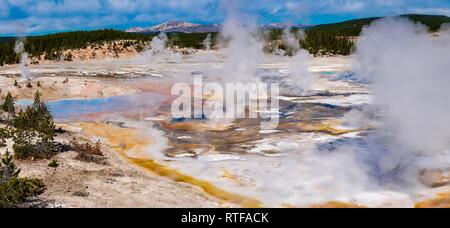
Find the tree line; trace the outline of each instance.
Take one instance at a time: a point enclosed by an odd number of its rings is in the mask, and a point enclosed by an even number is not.
[[[27,37],[25,41],[25,50],[31,58],[40,56],[44,53],[47,60],[57,60],[62,57],[61,53],[66,50],[71,49],[83,49],[90,45],[97,44],[119,40],[126,40],[130,42],[124,44],[125,47],[134,44],[129,41],[134,41],[140,43],[148,42],[155,35],[132,33],[128,33],[111,29],[103,29],[105,30],[85,31],[67,32],[41,36],[35,36]],[[20,59],[20,56],[14,52],[15,41],[8,40],[10,41],[0,42],[0,65],[19,63]]]
[[[333,31],[311,30],[307,29],[304,31],[304,35],[303,39],[299,39],[298,41],[301,47],[306,50],[313,55],[347,55],[351,54],[354,46],[354,37],[348,36],[339,36],[339,34]],[[272,52],[276,49],[286,50],[289,54],[289,49],[283,41],[283,37],[284,30],[280,29],[273,29],[275,30],[268,31],[265,35],[265,39],[271,42],[276,42],[275,47],[266,48],[266,52]],[[297,28],[295,28],[290,31],[294,33],[299,32]]]
[[[119,41],[120,40],[124,41],[122,44],[124,48],[135,46],[138,51],[143,51],[145,46],[157,34],[130,33],[109,29],[103,30],[70,32],[54,34],[42,36],[34,36],[25,38],[25,51],[28,53],[30,58],[39,57],[43,54],[46,60],[64,60],[69,61],[73,58],[70,53],[64,56],[61,53],[67,50],[82,49],[86,48],[90,45],[101,45],[107,42]],[[168,36],[168,44],[171,46],[177,46],[183,48],[194,48],[201,49],[203,46],[203,42],[206,38],[208,34],[204,33],[195,33],[191,34],[179,33],[170,33]],[[8,64],[20,63],[20,56],[14,51],[15,41],[9,37],[0,42],[0,66]],[[212,33],[212,46],[216,42],[217,33]]]

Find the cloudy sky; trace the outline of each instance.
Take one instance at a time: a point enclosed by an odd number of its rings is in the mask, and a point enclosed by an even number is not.
[[[220,23],[225,16],[224,5],[227,1],[235,3],[241,11],[256,18],[259,23],[286,22],[309,24],[317,24],[333,22],[362,17],[394,15],[409,13],[436,14],[450,16],[450,0],[303,0],[0,0],[0,35],[4,36],[9,35],[42,34],[60,31],[68,31],[84,29],[111,28],[124,29],[134,26],[147,26],[157,24],[169,20],[179,20],[200,23]]]

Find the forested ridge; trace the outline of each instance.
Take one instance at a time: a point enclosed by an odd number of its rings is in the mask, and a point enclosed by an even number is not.
[[[337,36],[359,36],[361,32],[363,27],[368,25],[375,20],[380,19],[380,17],[375,17],[371,18],[368,18],[351,20],[342,22],[329,24],[325,24],[313,26],[307,29],[307,31],[322,32],[329,32],[333,33]],[[421,23],[425,25],[429,28],[430,32],[434,32],[438,31],[442,24],[450,23],[450,17],[444,16],[426,15],[408,14],[397,16],[403,18],[407,18],[417,23]]]
[[[317,25],[309,27],[305,29],[305,39],[301,41],[301,46],[312,54],[317,55],[329,54],[348,55],[352,53],[355,39],[361,34],[363,27],[368,25],[381,17],[374,17],[372,18],[367,18],[351,20],[337,23]],[[443,24],[450,23],[450,17],[445,16],[423,15],[410,14],[406,15],[401,15],[397,17],[407,18],[417,23],[421,23],[428,27],[430,32],[435,32],[439,30]],[[281,37],[282,31],[274,31],[272,32],[275,37]]]
[[[46,58],[50,60],[55,60],[59,58],[59,55],[62,51],[70,49],[81,49],[85,48],[89,45],[119,40],[123,40],[139,42],[147,42],[155,35],[144,34],[128,33],[116,30],[108,29],[103,30],[87,31],[81,31],[60,33],[42,36],[35,36],[27,37],[25,41],[25,51],[32,57],[40,56],[41,54],[45,54]],[[6,38],[10,39],[4,42],[0,42],[0,64],[8,64],[17,63],[20,61],[20,57],[14,52],[15,41],[10,38]]]
[[[124,41],[124,47],[138,44],[142,46],[137,50],[141,51],[156,34],[129,33],[117,30],[105,29],[106,30],[85,31],[81,31],[60,33],[42,36],[32,36],[24,39],[25,45],[25,49],[31,58],[40,56],[44,54],[46,60],[57,60],[61,58],[61,53],[66,50],[83,49],[91,45],[100,45],[106,42],[119,41]],[[204,33],[191,34],[177,33],[168,34],[169,45],[181,47],[202,48],[203,46],[203,42],[206,38],[208,34]],[[0,38],[0,65],[19,63],[21,57],[15,53],[14,49],[16,41],[16,38],[10,37]],[[218,33],[212,33],[212,42],[214,43]]]

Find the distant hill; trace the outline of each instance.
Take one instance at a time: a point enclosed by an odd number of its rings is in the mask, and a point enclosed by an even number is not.
[[[335,33],[338,36],[358,36],[361,32],[363,27],[368,25],[374,21],[382,17],[375,17],[371,18],[368,18],[351,20],[337,23],[317,25],[306,29],[310,31],[331,32]],[[425,15],[409,14],[407,15],[401,15],[398,17],[405,17],[415,22],[419,22],[429,27],[430,31],[434,32],[435,31],[439,30],[442,24],[446,23],[450,23],[450,17],[445,16]]]
[[[149,27],[134,27],[126,30],[126,32],[133,33],[158,33],[162,32],[167,33],[215,33],[220,31],[222,25],[216,24],[212,24],[204,25],[178,21],[169,21],[164,23],[157,25]]]
[[[176,21],[170,21],[157,25],[149,27],[133,27],[126,30],[126,32],[133,33],[158,33],[162,32],[167,33],[218,33],[222,28],[222,24],[196,24],[188,22]],[[302,29],[307,27],[306,25],[302,25],[290,23],[271,23],[260,26],[261,29],[268,30],[278,29],[293,28]]]

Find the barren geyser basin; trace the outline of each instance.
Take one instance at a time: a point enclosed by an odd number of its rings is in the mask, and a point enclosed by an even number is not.
[[[427,25],[403,16],[377,19],[363,26],[358,37],[344,38],[337,36],[334,47],[342,48],[334,54],[324,45],[316,50],[308,28],[288,26],[272,28],[276,32],[261,32],[261,27],[231,5],[226,7],[227,15],[218,32],[202,32],[201,47],[191,48],[182,47],[183,35],[160,31],[136,43],[129,38],[101,45],[90,43],[87,47],[63,50],[59,59],[51,59],[50,52],[41,55],[27,54],[34,38],[13,39],[18,62],[0,66],[1,110],[0,153],[5,157],[11,156],[21,172],[13,178],[38,178],[46,188],[28,196],[19,205],[23,207],[258,207],[338,207],[450,207],[450,29],[447,23],[432,31]],[[13,174],[4,167],[0,166],[0,173]],[[188,28],[203,28],[193,24],[182,24]],[[226,114],[244,108],[234,116]],[[275,121],[275,125],[264,127],[269,121]],[[164,26],[174,26],[172,22]]]

